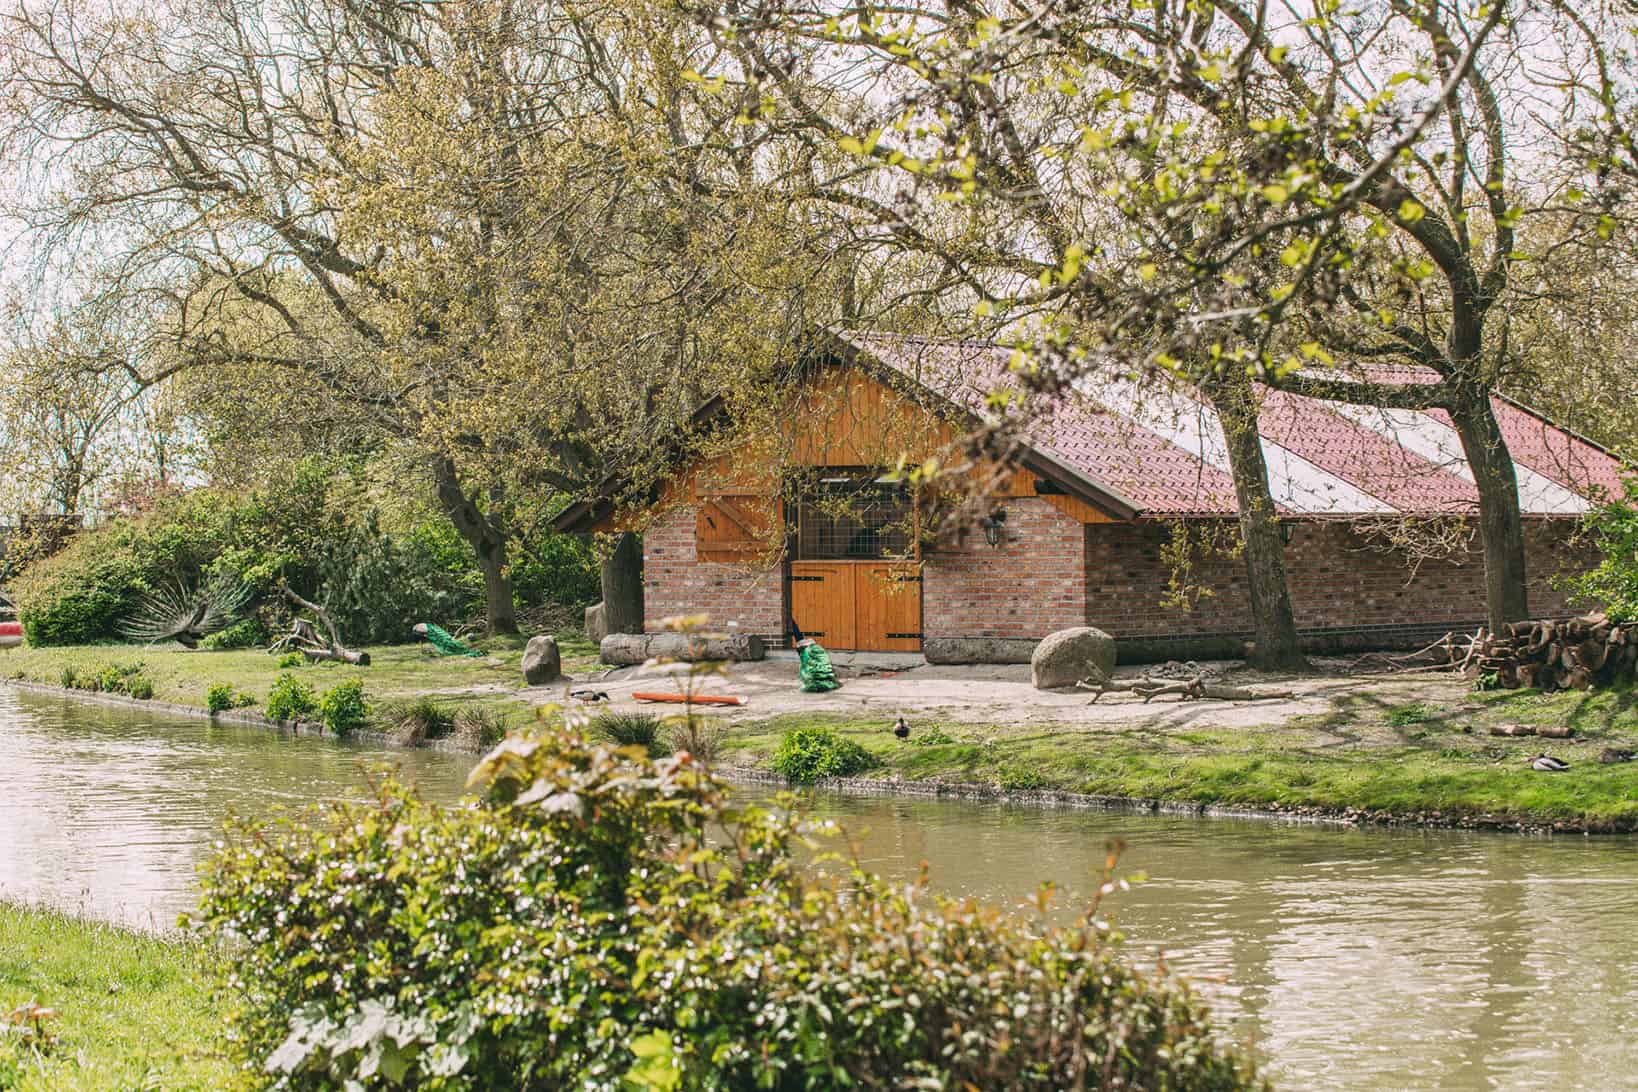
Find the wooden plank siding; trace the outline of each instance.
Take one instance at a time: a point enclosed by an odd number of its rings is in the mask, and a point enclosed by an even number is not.
[[[680,503],[712,503],[717,497],[758,498],[757,505],[778,504],[786,471],[799,468],[892,468],[902,457],[913,464],[947,452],[961,438],[958,427],[856,367],[829,367],[803,386],[783,418],[779,435],[749,438],[732,451],[699,459],[684,472],[662,484],[653,510]],[[1040,477],[1022,468],[1002,479],[996,498],[1041,496],[1070,517],[1087,524],[1119,522],[1080,498],[1061,492],[1037,493]],[[596,532],[642,531],[650,512],[623,510],[606,515],[590,528]],[[729,552],[744,552],[727,542],[720,549]],[[702,545],[714,540],[702,534]]]

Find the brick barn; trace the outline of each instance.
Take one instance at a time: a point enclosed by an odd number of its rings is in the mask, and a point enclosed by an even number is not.
[[[560,531],[633,530],[641,533],[645,629],[670,615],[708,613],[713,625],[785,644],[788,618],[832,649],[925,652],[929,660],[1024,662],[1036,641],[1053,630],[1090,624],[1117,636],[1123,661],[1239,655],[1252,630],[1243,564],[1230,550],[1198,547],[1237,539],[1235,498],[1220,426],[1209,408],[1184,387],[1138,387],[1117,376],[1056,403],[1016,462],[989,476],[989,516],[970,532],[928,539],[919,504],[886,472],[904,454],[917,461],[949,450],[1006,372],[1010,351],[991,344],[848,332],[828,338],[767,428],[738,444],[730,423],[727,443],[663,483],[640,510],[619,510],[607,499],[577,503],[557,518]],[[1297,624],[1310,652],[1413,646],[1484,620],[1484,573],[1476,529],[1462,530],[1478,499],[1455,432],[1443,412],[1363,408],[1266,391],[1259,419],[1278,514]],[[1525,520],[1532,614],[1551,617],[1571,611],[1555,578],[1586,557],[1566,542],[1592,503],[1621,493],[1618,463],[1606,451],[1499,397],[1494,406],[1515,462]],[[1193,541],[1186,580],[1188,606],[1169,593],[1183,541]],[[1456,545],[1439,557],[1404,545],[1436,531]]]

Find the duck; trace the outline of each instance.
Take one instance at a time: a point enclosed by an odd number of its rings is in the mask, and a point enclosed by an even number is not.
[[[1543,772],[1562,772],[1570,769],[1570,764],[1558,758],[1542,753],[1535,757],[1531,763],[1531,768],[1536,771]]]
[[[909,738],[911,729],[906,719],[903,715],[899,715],[894,724],[892,730],[894,735],[898,738],[902,740]]]
[[[1632,761],[1638,756],[1632,749],[1610,748],[1604,748],[1599,756],[1599,763],[1604,764],[1613,764]]]

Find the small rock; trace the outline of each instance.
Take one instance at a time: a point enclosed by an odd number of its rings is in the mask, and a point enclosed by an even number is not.
[[[1510,724],[1490,725],[1489,731],[1491,735],[1497,736],[1514,737],[1529,736],[1537,734],[1537,728],[1532,725],[1512,723]]]
[[[554,681],[561,677],[561,656],[555,637],[542,635],[534,637],[528,642],[522,660],[522,668],[526,684],[532,686],[543,685]]]

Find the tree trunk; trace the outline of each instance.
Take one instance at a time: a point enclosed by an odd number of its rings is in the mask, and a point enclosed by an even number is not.
[[[1477,488],[1485,567],[1488,625],[1493,632],[1505,623],[1529,618],[1526,582],[1526,561],[1516,472],[1486,390],[1466,392],[1449,411]]]
[[[641,634],[644,626],[644,606],[641,539],[633,533],[619,533],[612,550],[600,560],[601,589],[603,598],[605,624],[608,634]]]
[[[484,577],[486,604],[486,629],[490,634],[518,632],[511,579],[507,572],[506,536],[466,493],[462,487],[453,460],[438,458],[435,465],[435,481],[440,505],[461,536],[473,549]]]
[[[1248,660],[1253,667],[1274,670],[1305,670],[1307,665],[1299,644],[1286,574],[1276,506],[1269,488],[1266,464],[1260,442],[1255,391],[1248,376],[1234,368],[1201,386],[1222,424],[1236,496],[1255,635],[1255,648]]]

